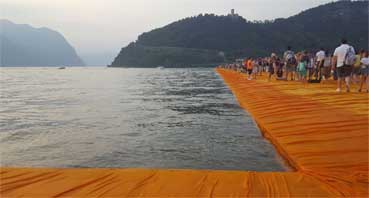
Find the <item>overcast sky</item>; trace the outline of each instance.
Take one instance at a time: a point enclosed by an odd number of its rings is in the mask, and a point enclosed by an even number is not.
[[[82,57],[94,54],[115,54],[119,52],[120,48],[137,39],[137,36],[143,32],[147,32],[154,28],[160,27],[185,17],[197,15],[201,13],[213,13],[221,15],[228,14],[232,8],[236,9],[236,12],[248,20],[261,20],[288,17],[296,14],[308,8],[334,1],[332,0],[0,0],[0,18],[8,19],[16,23],[30,24],[35,27],[47,27],[62,33]]]

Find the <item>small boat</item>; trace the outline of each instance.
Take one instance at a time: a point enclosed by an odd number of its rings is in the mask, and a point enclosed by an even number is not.
[[[162,66],[158,66],[157,69],[164,69],[166,67]]]
[[[61,69],[66,69],[66,67],[59,67],[58,69],[63,70]]]

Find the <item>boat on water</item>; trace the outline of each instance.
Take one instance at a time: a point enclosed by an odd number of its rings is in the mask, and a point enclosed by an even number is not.
[[[165,67],[163,66],[158,66],[157,69],[165,69]]]
[[[59,67],[58,69],[62,70],[67,68],[63,66],[64,67]]]

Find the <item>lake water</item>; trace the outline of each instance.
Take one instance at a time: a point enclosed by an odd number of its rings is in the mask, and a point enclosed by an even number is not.
[[[60,168],[79,167],[161,168],[192,169],[279,171],[285,170],[271,144],[263,139],[252,118],[240,107],[230,91],[213,69],[140,69],[94,68],[87,67],[62,70],[54,68],[0,68],[0,132],[1,166],[16,167],[56,167]]]

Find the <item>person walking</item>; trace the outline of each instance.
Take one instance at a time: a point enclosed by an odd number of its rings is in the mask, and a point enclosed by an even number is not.
[[[247,68],[248,76],[248,80],[252,80],[253,68],[254,67],[252,58],[251,58],[247,60]]]
[[[243,63],[243,71],[247,74],[248,73],[247,69],[248,59],[246,58],[244,59],[242,65]]]
[[[361,67],[362,64],[361,61],[363,57],[365,51],[363,50],[359,50],[361,51],[357,53],[355,62],[353,68],[352,76],[353,80],[354,83],[358,85],[360,83]]]
[[[268,71],[269,75],[268,76],[268,81],[270,82],[273,75],[274,77],[276,70],[276,66],[275,64],[277,59],[277,55],[274,53],[273,52],[269,60],[269,66]]]
[[[331,55],[327,50],[326,55],[324,61],[322,72],[322,76],[323,80],[328,80],[331,76],[331,71],[332,61],[332,57]]]
[[[363,87],[363,85],[366,81],[367,94],[369,91],[369,77],[368,79],[369,71],[369,60],[368,53],[367,51],[363,53],[363,58],[361,60],[362,67],[361,68],[361,78],[360,87],[358,91],[361,92]]]
[[[256,60],[252,61],[253,68],[252,75],[253,77],[252,78],[256,80],[257,78],[258,71],[259,69],[259,65],[257,60],[255,59]]]
[[[285,52],[283,57],[286,68],[286,79],[287,81],[290,73],[291,75],[291,81],[294,80],[297,63],[297,59],[296,61],[295,53],[292,51],[292,47],[290,46],[288,46],[287,49],[287,51]]]
[[[300,56],[299,60],[298,69],[297,68],[301,82],[306,83],[307,67],[307,66],[309,62],[309,57],[307,51],[304,51]]]
[[[336,92],[341,92],[342,81],[344,80],[346,85],[346,92],[350,92],[350,79],[352,71],[352,68],[355,62],[356,58],[355,51],[353,47],[349,45],[348,46],[348,42],[345,38],[341,40],[341,45],[335,49],[333,57],[333,66],[337,73],[338,78],[337,83],[337,87]]]
[[[314,58],[312,53],[306,52],[309,60],[307,64],[307,72],[308,80],[311,81],[312,79],[312,77],[314,73]]]
[[[320,48],[320,52],[319,50],[316,54],[317,64],[316,73],[314,74],[316,74],[315,78],[318,80],[321,80],[322,76],[322,72],[324,65],[325,58],[326,56],[326,51],[325,53],[324,48]]]

